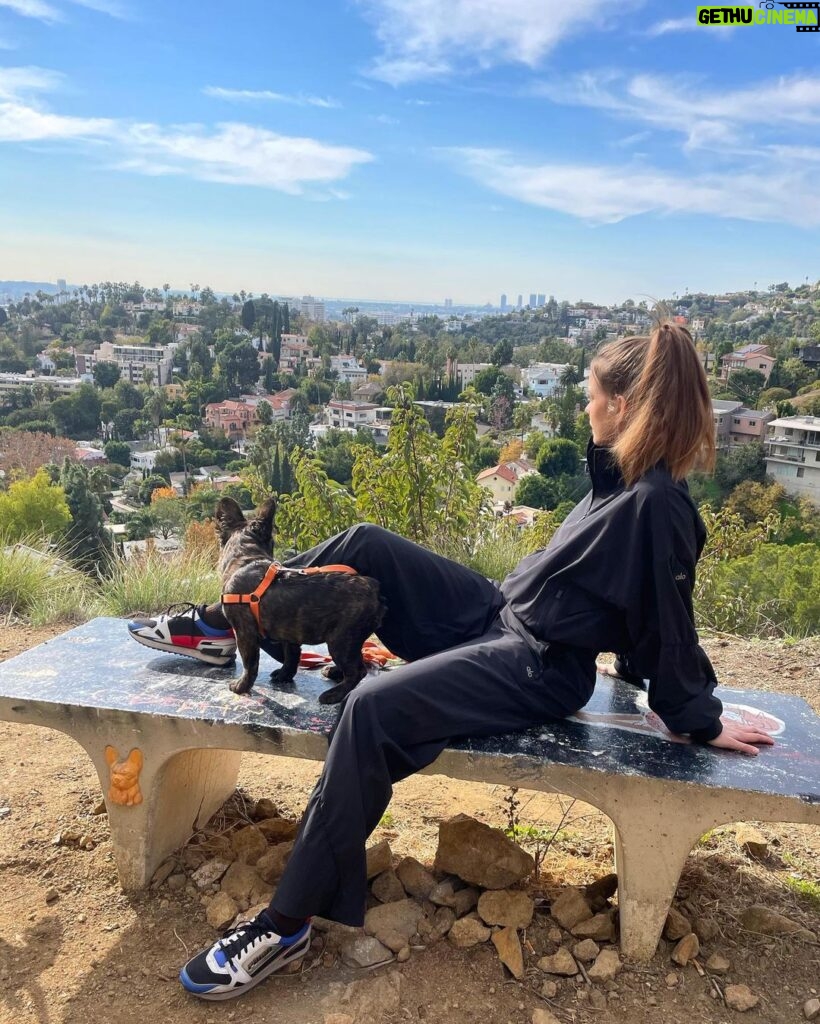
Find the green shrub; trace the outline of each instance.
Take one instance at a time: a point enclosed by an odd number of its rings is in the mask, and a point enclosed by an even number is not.
[[[58,621],[84,621],[88,616],[87,610],[93,600],[93,585],[87,576],[74,568],[57,553],[47,550],[41,541],[33,539],[27,543],[7,545],[0,538],[0,615],[7,616],[24,617],[34,625],[41,625]]]
[[[183,551],[172,557],[163,556],[151,546],[144,555],[116,563],[110,576],[100,582],[94,613],[102,615],[125,616],[138,612],[153,613],[163,611],[172,604],[183,602],[209,603],[219,599],[220,583],[213,560],[206,551]]]

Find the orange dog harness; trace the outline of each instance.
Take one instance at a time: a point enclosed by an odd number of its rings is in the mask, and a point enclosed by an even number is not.
[[[259,609],[260,602],[267,589],[273,584],[280,572],[297,575],[309,575],[335,572],[350,575],[357,575],[357,571],[350,566],[338,564],[302,569],[292,569],[284,567],[279,562],[272,562],[261,582],[251,594],[221,594],[221,600],[223,604],[245,604],[249,605],[257,623],[258,631],[261,637],[265,635],[262,627]]]

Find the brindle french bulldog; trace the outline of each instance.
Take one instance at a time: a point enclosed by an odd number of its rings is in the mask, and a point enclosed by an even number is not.
[[[339,703],[365,676],[366,670],[361,652],[362,644],[378,627],[386,610],[377,581],[370,577],[333,572],[304,575],[295,570],[283,569],[262,596],[258,606],[264,638],[280,643],[282,648],[282,667],[271,674],[271,683],[291,683],[297,671],[302,645],[325,643],[337,669],[330,676],[340,682],[319,697],[321,704]],[[222,497],[217,505],[215,516],[221,547],[219,566],[223,594],[250,594],[259,586],[271,564],[275,498],[266,499],[253,520],[247,521],[238,503],[230,497]],[[256,619],[249,604],[222,603],[222,610],[235,632],[244,671],[229,687],[234,693],[242,694],[250,691],[258,675],[260,635]]]

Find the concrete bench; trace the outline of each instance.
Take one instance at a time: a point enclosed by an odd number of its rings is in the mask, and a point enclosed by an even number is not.
[[[317,697],[326,685],[317,673],[301,672],[292,687],[274,690],[263,680],[274,665],[263,654],[259,682],[250,696],[238,697],[228,690],[227,681],[239,668],[219,669],[144,648],[129,640],[122,620],[101,618],[89,622],[0,665],[0,719],[58,729],[81,743],[96,767],[107,803],[113,847],[122,887],[130,891],[146,886],[160,863],[214,813],[235,788],[242,751],[324,760],[335,710],[318,704]],[[577,717],[520,733],[454,743],[427,771],[465,780],[568,794],[600,809],[614,822],[622,949],[626,955],[645,960],[653,955],[687,855],[706,830],[741,819],[820,824],[820,720],[802,700],[771,693],[722,690],[720,696],[740,715],[754,715],[779,737],[777,745],[754,759],[674,741],[647,709],[645,694],[628,684],[601,677],[593,700]]]

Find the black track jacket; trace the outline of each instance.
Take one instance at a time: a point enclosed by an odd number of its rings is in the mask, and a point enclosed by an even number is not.
[[[672,732],[689,734],[694,741],[706,742],[720,735],[722,704],[713,694],[717,680],[710,661],[698,642],[692,606],[695,567],[705,542],[706,530],[684,482],[675,482],[663,463],[655,467],[628,488],[608,450],[590,442],[587,461],[593,489],[570,513],[545,549],[524,558],[500,586],[510,608],[537,640],[598,652],[617,652],[621,663],[633,674],[649,680],[648,703]]]

